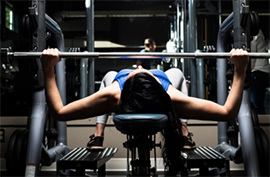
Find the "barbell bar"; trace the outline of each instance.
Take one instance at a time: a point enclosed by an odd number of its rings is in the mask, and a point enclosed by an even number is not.
[[[221,53],[201,53],[197,52],[193,53],[171,53],[149,52],[145,53],[135,52],[60,52],[59,54],[60,58],[66,58],[64,59],[73,58],[103,58],[124,59],[146,58],[153,59],[175,58],[202,58],[209,59],[226,58],[230,58],[231,54],[227,52]],[[42,52],[10,52],[8,48],[1,48],[1,61],[5,60],[10,61],[10,59],[17,58],[39,58],[42,54]],[[249,53],[249,57],[252,58],[270,58],[270,53]]]

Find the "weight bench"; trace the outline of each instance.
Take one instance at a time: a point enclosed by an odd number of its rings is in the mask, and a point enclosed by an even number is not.
[[[117,129],[122,133],[127,135],[127,141],[122,144],[127,150],[127,176],[129,176],[129,151],[131,151],[131,161],[130,163],[132,167],[132,176],[150,176],[151,174],[155,176],[157,175],[156,170],[157,172],[156,163],[156,153],[155,134],[163,129],[166,125],[168,119],[166,115],[162,114],[117,114],[119,115],[114,115],[113,120]],[[150,158],[150,152],[154,147],[154,155],[155,167],[151,169]],[[135,153],[138,152],[138,155]],[[153,139],[154,136],[154,141]]]
[[[188,174],[187,170],[189,170],[192,168],[199,168],[199,176],[213,176],[227,172],[225,170],[223,173],[223,169],[226,163],[226,158],[221,154],[212,148],[203,146],[204,147],[199,146],[194,149],[190,150],[182,151],[181,154],[181,158],[184,160],[185,168],[182,169],[181,174],[183,176],[188,176]],[[214,168],[210,170],[209,168]]]
[[[62,172],[64,175],[73,176],[85,176],[85,169],[89,169],[94,170],[95,173],[97,168],[98,170],[98,176],[105,176],[105,163],[114,156],[118,149],[116,148],[106,148],[102,150],[89,150],[85,148],[75,148],[67,154],[58,161],[57,162],[57,176],[60,176]],[[71,171],[66,172],[66,170],[68,170],[71,169],[75,170],[75,172]],[[67,174],[67,173],[71,173],[72,174]]]

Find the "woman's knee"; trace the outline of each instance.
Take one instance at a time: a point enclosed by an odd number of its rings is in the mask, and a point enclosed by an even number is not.
[[[103,79],[110,78],[114,78],[117,74],[117,72],[115,71],[110,71],[106,73]]]
[[[165,73],[168,77],[172,84],[175,88],[180,89],[180,85],[181,86],[183,81],[185,81],[184,76],[180,69],[176,68],[172,68],[168,70]]]
[[[165,74],[169,77],[175,77],[175,76],[179,78],[185,77],[184,76],[181,70],[177,68],[172,68],[170,69],[166,71],[165,70]]]
[[[113,82],[114,79],[117,74],[117,72],[115,71],[109,71],[109,73],[108,71],[104,77],[103,76],[102,83],[103,83],[105,87],[109,85]]]

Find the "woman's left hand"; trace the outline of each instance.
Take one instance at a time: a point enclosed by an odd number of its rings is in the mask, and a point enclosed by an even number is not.
[[[232,49],[230,53],[231,53],[231,57],[228,60],[232,62],[233,63],[235,67],[235,71],[241,71],[246,72],[248,65],[249,61],[249,57],[248,52],[242,49]]]
[[[42,64],[43,71],[46,71],[48,69],[52,69],[54,66],[56,64],[62,60],[63,59],[59,58],[59,52],[57,48],[53,49],[46,49],[43,51],[40,59]]]

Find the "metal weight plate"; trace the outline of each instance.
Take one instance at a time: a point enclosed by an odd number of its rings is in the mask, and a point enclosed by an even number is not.
[[[6,162],[6,167],[7,173],[9,176],[13,176],[16,174],[14,174],[16,170],[17,169],[13,166],[15,166],[15,162],[16,160],[14,152],[16,148],[16,144],[17,138],[21,132],[22,130],[20,129],[18,129],[14,131],[11,136],[9,140],[9,142],[7,147],[7,151],[5,156]]]
[[[256,143],[258,158],[260,171],[260,175],[263,176],[269,176],[269,142],[267,137],[264,131],[259,127],[255,127],[254,130]]]
[[[253,127],[260,127],[258,115],[257,115],[255,107],[251,101],[250,103],[251,115],[253,123]]]
[[[27,151],[29,130],[25,129],[24,131],[23,129],[17,137],[16,140],[17,141],[15,149],[14,156],[16,158],[15,165],[17,168],[16,167],[16,172],[17,176],[23,176],[25,174],[26,162],[26,157]]]

